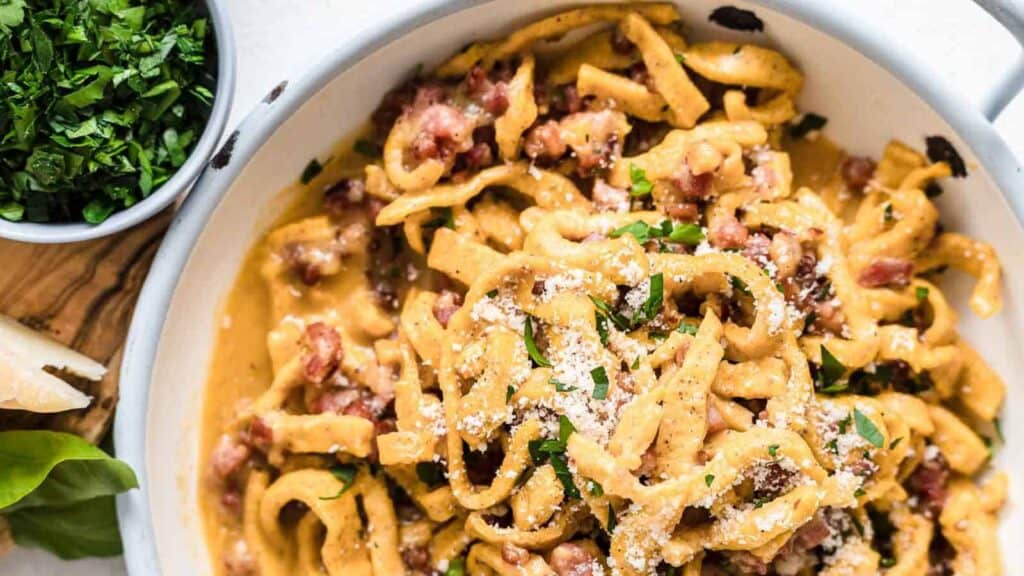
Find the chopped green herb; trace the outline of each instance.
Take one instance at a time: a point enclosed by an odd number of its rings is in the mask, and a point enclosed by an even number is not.
[[[534,363],[541,367],[551,367],[551,363],[540,352],[534,339],[533,325],[531,316],[527,316],[525,321],[524,332],[524,339],[527,350],[530,357]]]
[[[889,450],[892,450],[897,447],[904,438],[904,437],[900,436],[891,441],[889,445]]]
[[[631,366],[631,370],[635,370],[639,369],[640,365],[640,356],[638,355],[634,360]]]
[[[550,455],[550,463],[555,471],[556,475],[563,485],[564,492],[567,498],[572,499],[578,499],[580,496],[578,489],[573,482],[572,475],[569,469],[566,457],[563,453]]]
[[[635,197],[642,197],[650,194],[653,188],[653,184],[647,179],[645,171],[631,162],[630,167],[630,173],[631,183],[630,194]]]
[[[445,479],[444,472],[444,467],[440,463],[432,462],[421,462],[416,464],[416,473],[419,480],[430,487],[434,487],[443,483]]]
[[[685,64],[686,59],[684,54],[679,53],[675,53],[675,58],[677,62],[681,65]]]
[[[695,324],[690,323],[685,321],[682,321],[677,328],[677,331],[683,334],[696,335],[699,327]]]
[[[617,525],[617,520],[616,516],[615,511],[610,502],[607,506],[607,533],[613,533]]]
[[[607,324],[608,319],[599,312],[595,311],[595,324],[599,337],[600,341],[603,346],[607,347],[608,343],[609,335]]]
[[[591,374],[594,384],[594,388],[592,393],[592,397],[599,400],[603,400],[606,399],[609,385],[608,377],[605,368],[602,366],[598,366],[591,370]]]
[[[915,288],[915,295],[918,302],[922,303],[926,301],[929,295],[929,291],[928,287],[923,286],[919,286]]]
[[[897,558],[889,556],[886,556],[879,559],[879,566],[885,568],[891,568],[897,564]]]
[[[676,224],[667,237],[673,242],[682,243],[693,246],[697,246],[705,239],[705,235],[702,229],[699,225],[691,223],[686,223],[682,224]]]
[[[893,211],[893,207],[891,203],[886,203],[884,210],[884,221],[889,222],[893,221],[894,217]]]
[[[849,427],[852,422],[852,415],[848,414],[844,419],[838,422],[838,428],[839,434],[845,434]]]
[[[736,276],[730,275],[729,277],[730,281],[730,285],[734,290],[738,291],[743,294],[749,296],[751,295],[749,288],[743,280]]]
[[[330,472],[336,479],[342,483],[342,486],[336,494],[332,496],[320,497],[319,500],[335,500],[341,497],[344,493],[350,489],[354,482],[357,472],[357,468],[353,465],[345,464],[337,465],[330,468]]]
[[[858,434],[873,446],[881,449],[884,445],[884,437],[870,418],[861,412],[858,408],[854,408],[854,420],[855,428]]]
[[[575,428],[569,419],[564,415],[559,415],[559,441],[566,444],[570,435],[575,432]]]
[[[600,313],[612,321],[619,330],[626,331],[632,328],[629,319],[611,309],[609,305],[601,300],[596,298],[593,296],[589,296],[590,299]]]
[[[362,139],[358,139],[353,146],[354,151],[364,156],[371,158],[378,158],[381,154],[381,148],[376,144],[367,140]]]
[[[439,209],[440,215],[424,223],[422,227],[426,229],[437,229],[443,227],[455,230],[456,226],[454,217],[454,213],[451,207],[444,207]]]
[[[629,234],[635,237],[638,243],[643,244],[649,241],[652,237],[651,231],[659,229],[653,228],[643,221],[639,221],[623,226],[611,232],[610,238],[618,238],[625,234]]]
[[[170,179],[185,162],[202,133],[211,109],[215,81],[207,58],[212,55],[212,29],[198,11],[201,4],[176,0],[63,2],[26,2],[22,0],[0,0],[0,217],[10,221],[100,223],[115,212],[137,204]]]
[[[789,129],[789,134],[791,138],[797,139],[806,137],[810,132],[821,130],[827,123],[827,118],[814,113],[805,113],[797,124],[792,124]]]
[[[825,281],[822,285],[817,294],[815,298],[816,301],[820,302],[824,301],[828,298],[832,288],[832,285],[830,281]]]
[[[450,561],[446,570],[444,576],[465,576],[465,572],[464,559],[458,558]]]
[[[993,419],[993,426],[996,432],[998,438],[1001,442],[1005,443],[1005,438],[1003,434],[1000,418],[997,417]]]
[[[838,447],[838,443],[837,439],[833,439],[826,443],[826,447],[830,449],[834,454],[838,456],[839,452]]]
[[[716,477],[712,474],[706,474],[704,478],[705,483],[707,487],[710,487],[713,483]]]
[[[864,527],[861,522],[856,516],[851,514],[849,517],[858,533],[862,538],[865,534]]]
[[[302,184],[307,184],[323,171],[323,165],[314,157],[306,166],[302,172],[300,179]]]
[[[649,293],[647,298],[641,309],[637,310],[632,320],[634,325],[653,319],[661,310],[663,302],[664,278],[662,273],[658,273],[650,278],[649,285]]]
[[[767,449],[770,456],[773,458],[777,457],[777,452],[780,447],[780,445],[776,444],[772,444]]]
[[[511,399],[515,392],[515,388],[513,386],[509,385],[507,386],[506,395],[506,403],[508,403]]]
[[[755,497],[752,501],[754,508],[757,509],[761,508],[766,503],[770,501],[770,498],[764,497]]]
[[[599,483],[592,481],[589,482],[590,485],[589,490],[591,495],[596,496],[594,497],[599,497],[604,495],[603,487]]]
[[[856,489],[853,495],[858,498],[864,496],[866,493],[863,489],[859,488],[857,489]]]
[[[567,392],[574,391],[576,388],[573,386],[569,386],[553,377],[549,378],[549,383],[555,386],[556,391],[561,392]]]
[[[495,288],[487,292],[486,295],[489,298],[494,298],[498,296],[499,291]]]
[[[818,373],[818,377],[820,385],[820,391],[826,393],[836,393],[845,390],[848,386],[847,382],[839,382],[846,371],[846,367],[838,361],[834,355],[822,344],[820,348],[822,362]]]

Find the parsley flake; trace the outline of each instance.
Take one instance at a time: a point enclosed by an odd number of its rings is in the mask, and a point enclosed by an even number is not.
[[[716,477],[712,474],[706,474],[704,478],[705,483],[707,487],[711,487]]]
[[[524,333],[524,339],[527,350],[530,357],[534,363],[541,367],[552,367],[551,363],[543,355],[538,348],[534,338],[532,318],[528,315],[525,320]]]
[[[876,448],[882,448],[884,445],[884,436],[878,429],[872,420],[858,409],[854,408],[854,422],[857,433],[869,443]]]
[[[631,183],[630,194],[634,197],[642,197],[650,194],[653,188],[653,184],[647,179],[645,171],[632,162],[630,165],[630,175]]]
[[[599,400],[606,400],[609,384],[609,380],[605,368],[602,366],[598,366],[591,370],[591,374],[594,384],[594,388],[592,393],[592,397]]]
[[[337,500],[352,487],[357,473],[355,465],[345,464],[330,467],[330,472],[334,478],[341,482],[342,486],[337,493],[332,496],[322,496],[318,498],[321,500]]]

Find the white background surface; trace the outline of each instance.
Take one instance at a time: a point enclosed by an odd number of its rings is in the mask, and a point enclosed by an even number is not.
[[[225,0],[234,28],[238,59],[238,75],[234,106],[228,125],[228,133],[266,93],[282,80],[295,78],[318,59],[353,36],[373,27],[415,4],[416,0]],[[840,0],[846,2],[856,2],[883,35],[917,54],[938,75],[960,90],[972,102],[978,102],[996,77],[1024,56],[1009,35],[969,0]],[[121,559],[61,562],[39,552],[19,550],[0,560],[0,576],[53,576],[71,574],[78,576],[112,576],[125,574]],[[1024,96],[1017,98],[997,122],[997,127],[1020,159],[1024,160],[1024,100]]]

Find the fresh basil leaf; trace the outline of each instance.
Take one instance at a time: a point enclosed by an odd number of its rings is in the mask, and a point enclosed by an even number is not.
[[[22,509],[65,505],[123,492],[138,486],[135,474],[126,464],[110,457],[100,449],[74,435],[47,431],[9,431],[0,433],[0,497],[0,511],[5,513]]]
[[[527,316],[525,321],[524,332],[524,341],[529,355],[535,364],[541,367],[551,367],[551,363],[543,355],[540,351],[534,339],[533,325],[531,316]]]
[[[854,422],[855,428],[858,434],[876,448],[882,448],[884,445],[884,437],[870,418],[863,414],[859,409],[854,408]]]
[[[19,546],[45,549],[61,558],[70,560],[87,557],[108,557],[121,555],[122,548],[116,513],[114,496],[103,496],[59,506],[23,509],[5,514],[14,540]]]

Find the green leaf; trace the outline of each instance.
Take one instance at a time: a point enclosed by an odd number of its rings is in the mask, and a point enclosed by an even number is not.
[[[343,485],[337,493],[331,496],[322,496],[318,498],[321,500],[337,500],[352,487],[357,473],[356,466],[349,464],[334,465],[330,470],[331,474]]]
[[[677,331],[683,334],[697,335],[698,331],[698,325],[684,321],[682,321],[677,328]]]
[[[653,184],[646,178],[646,174],[644,170],[632,163],[631,162],[630,167],[631,186],[630,191],[631,196],[638,197],[649,195],[653,188]]]
[[[121,555],[122,549],[113,495],[58,506],[17,510],[6,514],[14,541],[20,546],[44,549],[64,559],[75,559],[87,557],[108,557]]]
[[[590,494],[596,497],[604,496],[604,491],[602,486],[598,483],[590,480],[589,484],[590,484],[589,488]]]
[[[77,108],[83,108],[94,104],[104,99],[106,86],[109,84],[113,74],[110,68],[105,66],[98,66],[93,68],[89,75],[95,74],[95,79],[90,82],[81,88],[63,97],[62,102],[70,106]]]
[[[33,60],[37,70],[42,74],[46,74],[49,70],[53,59],[53,47],[52,43],[44,31],[34,25],[31,31],[32,52]]]
[[[25,210],[23,205],[13,201],[0,204],[0,218],[15,222],[23,219]]]
[[[607,506],[607,527],[606,531],[610,534],[614,531],[617,525],[617,518],[614,509],[610,503]]]
[[[539,350],[535,341],[532,322],[532,318],[528,315],[525,320],[524,333],[524,339],[527,350],[530,357],[534,363],[541,367],[551,367],[551,363],[547,360]]]
[[[300,179],[302,184],[307,184],[323,171],[323,167],[317,158],[313,158],[306,166],[302,172]]]
[[[609,335],[607,324],[608,319],[599,312],[595,311],[595,324],[599,337],[600,341],[603,346],[607,347],[608,343]]]
[[[24,19],[25,0],[7,0],[4,2],[0,2],[0,27],[14,28],[20,25]]]
[[[549,378],[549,384],[554,385],[557,392],[569,392],[577,389],[573,386],[569,386],[553,377]]]
[[[643,306],[642,310],[643,316],[645,321],[652,319],[661,311],[663,300],[664,280],[663,273],[657,273],[650,278],[650,288],[648,297]]]
[[[87,222],[94,225],[99,224],[106,220],[115,210],[115,206],[108,200],[102,198],[98,198],[89,202],[82,210],[83,219]]]
[[[445,576],[465,576],[465,568],[463,559],[458,558],[450,561],[448,566],[445,572]]]
[[[846,372],[846,367],[840,363],[832,353],[822,344],[820,348],[822,362],[819,373],[823,392],[834,392],[841,391],[833,389]],[[844,382],[842,390],[846,387]]]
[[[780,447],[778,444],[773,444],[768,447],[768,451],[769,455],[773,458],[777,457],[777,452]]]
[[[929,291],[928,287],[924,286],[919,286],[915,288],[915,295],[918,302],[922,303],[926,301],[929,295]]]
[[[68,505],[97,497],[117,494],[138,487],[135,475],[127,465],[112,458],[98,448],[73,435],[47,431],[10,431],[0,433],[0,507],[0,511],[7,512],[30,508]]]
[[[854,420],[855,428],[858,434],[873,446],[881,449],[884,445],[884,437],[870,418],[863,414],[859,409],[854,408]]]
[[[702,229],[699,225],[691,223],[677,224],[669,235],[669,239],[674,242],[686,244],[692,246],[697,246],[705,239],[705,235]]]
[[[569,436],[576,431],[570,420],[564,415],[559,415],[559,441],[564,444],[567,443]]]
[[[626,331],[632,328],[630,321],[624,316],[613,311],[609,305],[601,300],[596,298],[593,296],[588,296],[599,312],[613,322],[619,330]]]
[[[508,385],[506,391],[506,403],[508,403],[511,399],[515,392],[515,388],[511,385]]]
[[[713,483],[715,478],[714,474],[706,474],[704,478],[705,483],[707,487],[711,487]]]
[[[651,238],[651,232],[652,228],[646,223],[641,221],[637,221],[612,231],[610,235],[611,238],[618,238],[625,234],[629,234],[635,237],[637,242],[641,244],[648,242]]]
[[[591,370],[591,375],[594,385],[592,397],[599,400],[606,400],[609,384],[608,374],[603,366],[598,366]]]

